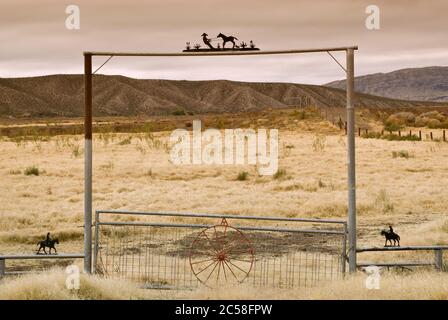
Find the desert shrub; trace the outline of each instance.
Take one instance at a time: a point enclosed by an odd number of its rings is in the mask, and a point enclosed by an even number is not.
[[[387,190],[381,189],[376,197],[375,202],[375,206],[379,209],[380,209],[382,213],[389,213],[394,211],[394,206],[389,197],[386,191]]]
[[[320,152],[324,151],[326,142],[326,137],[323,135],[316,134],[313,139],[313,142],[312,146],[314,151],[316,152]]]
[[[418,117],[425,117],[431,119],[436,119],[442,122],[443,121],[444,121],[446,117],[441,113],[438,111],[431,111],[423,113]]]
[[[439,128],[441,124],[440,120],[436,119],[429,119],[426,125],[427,125],[428,128]]]
[[[83,154],[83,152],[80,148],[80,146],[76,144],[72,148],[72,155],[74,158],[78,158],[79,156]]]
[[[273,178],[277,180],[277,179],[281,179],[286,177],[286,173],[287,173],[285,169],[278,169],[276,173],[273,176]]]
[[[25,169],[24,174],[28,176],[31,175],[39,176],[40,172],[38,167],[34,166],[30,166]]]
[[[247,171],[243,171],[239,173],[237,177],[237,180],[240,181],[244,181],[248,179],[249,173]]]
[[[176,116],[180,116],[188,114],[184,111],[185,110],[179,109],[174,111],[173,110],[172,115]]]
[[[132,140],[132,136],[130,136],[122,140],[117,144],[121,145],[127,145],[131,144]]]
[[[400,124],[392,121],[391,120],[387,120],[384,125],[384,130],[386,131],[393,132],[401,130],[403,127],[404,126]]]
[[[382,138],[391,141],[420,141],[420,140],[419,136],[412,134],[414,135],[403,135],[401,136],[393,134],[389,134],[382,136]]]
[[[393,114],[387,118],[386,122],[393,123],[400,126],[408,125],[409,126],[414,124],[416,116],[411,112],[399,112],[394,114]]]
[[[406,150],[401,150],[399,151],[392,151],[392,157],[395,158],[404,158],[409,159],[407,158],[414,157]]]
[[[370,132],[362,134],[363,139],[364,138],[377,139],[381,139],[383,137],[380,132]]]

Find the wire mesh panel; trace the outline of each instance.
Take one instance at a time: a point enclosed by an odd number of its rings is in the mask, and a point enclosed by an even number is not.
[[[148,215],[132,221],[96,221],[95,256],[95,271],[106,276],[133,280],[151,287],[186,288],[202,285],[214,287],[224,284],[236,284],[243,283],[255,286],[287,288],[313,286],[323,281],[340,278],[344,270],[345,258],[345,231],[314,229],[300,229],[284,228],[288,221],[276,221],[276,227],[266,227],[267,223],[252,218],[245,221],[241,219],[206,217],[160,217]],[[212,222],[216,224],[194,224],[186,222],[205,222]]]

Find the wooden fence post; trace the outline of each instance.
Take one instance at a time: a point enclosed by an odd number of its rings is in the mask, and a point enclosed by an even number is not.
[[[344,127],[345,131],[345,135],[347,135],[347,122],[345,122]]]
[[[358,136],[361,136],[361,128],[358,128]]]
[[[400,138],[401,136],[401,131],[399,129],[398,134]]]
[[[420,129],[419,131],[419,139],[421,142],[422,138],[422,133]]]
[[[409,131],[409,136],[412,136],[412,130]]]
[[[446,141],[446,133],[444,129],[443,132],[443,141]]]
[[[434,133],[430,132],[430,139],[433,140],[433,134]]]

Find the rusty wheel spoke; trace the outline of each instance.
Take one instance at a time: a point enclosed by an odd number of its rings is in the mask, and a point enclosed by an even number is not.
[[[224,263],[228,268],[236,280],[239,282],[239,280],[233,271],[224,259]]]
[[[207,282],[213,273],[216,268],[219,264],[219,260],[218,262],[217,260],[212,270],[204,282]]]
[[[196,276],[197,276],[204,271],[214,264],[216,261],[214,261],[211,263],[206,267],[197,273],[196,272]]]

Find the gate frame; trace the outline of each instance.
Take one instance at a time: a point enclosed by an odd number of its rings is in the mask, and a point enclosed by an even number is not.
[[[114,210],[96,210],[94,226],[95,230],[95,235],[93,255],[93,273],[96,273],[96,269],[98,262],[98,256],[100,248],[100,230],[101,226],[129,226],[152,227],[196,228],[203,228],[212,227],[216,224],[171,223],[148,222],[106,221],[101,221],[101,215],[123,215],[146,216],[172,217],[193,218],[221,219],[236,220],[251,220],[264,221],[309,223],[340,226],[339,230],[329,229],[298,229],[271,227],[257,227],[233,225],[231,226],[243,231],[258,231],[313,234],[336,235],[341,237],[340,263],[342,275],[346,274],[347,252],[347,222],[344,220],[326,219],[310,218],[294,218],[263,216],[251,216],[223,214],[193,213],[163,212],[148,212],[136,211]]]
[[[84,52],[84,83],[85,95],[84,108],[85,112],[84,117],[85,148],[84,167],[84,271],[90,274],[92,270],[92,158],[92,82],[93,78],[92,67],[92,56],[98,56],[159,57],[183,57],[188,56],[192,57],[207,56],[239,56],[262,55],[293,54],[327,52],[346,72],[346,99],[347,121],[347,142],[348,148],[347,152],[348,198],[348,211],[349,269],[351,273],[356,272],[356,188],[355,157],[355,139],[354,124],[355,120],[354,109],[354,51],[358,50],[358,46],[349,46],[345,47],[339,47],[315,49],[282,50],[278,51],[234,51],[163,53],[112,52]],[[346,51],[346,69],[329,53],[336,51]]]

